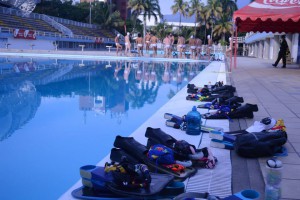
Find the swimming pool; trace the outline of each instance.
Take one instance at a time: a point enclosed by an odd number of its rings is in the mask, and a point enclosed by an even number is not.
[[[0,149],[1,163],[0,167],[1,187],[0,199],[25,199],[36,200],[56,199],[79,179],[79,167],[88,164],[95,164],[110,152],[116,135],[128,136],[135,130],[159,108],[171,98],[205,67],[204,63],[194,62],[181,62],[177,63],[134,60],[72,60],[39,58],[11,57],[0,57]]]

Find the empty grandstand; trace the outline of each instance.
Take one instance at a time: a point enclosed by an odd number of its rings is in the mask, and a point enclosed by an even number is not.
[[[52,50],[61,49],[82,50],[82,46],[86,50],[98,50],[105,49],[106,45],[110,45],[114,44],[114,36],[119,33],[115,30],[105,29],[98,25],[83,23],[36,13],[29,13],[24,16],[24,12],[17,9],[5,7],[0,7],[0,48],[15,49],[35,49]]]

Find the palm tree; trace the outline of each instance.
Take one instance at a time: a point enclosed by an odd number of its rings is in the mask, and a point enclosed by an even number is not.
[[[223,13],[218,21],[218,23],[215,27],[214,32],[214,36],[221,36],[223,41],[225,41],[225,35],[226,33],[230,33],[232,31],[233,23],[230,19],[229,21],[229,16],[225,13]]]
[[[119,11],[115,11],[110,14],[110,7],[114,5],[108,5],[107,3],[101,2],[99,2],[95,4],[95,9],[94,7],[95,13],[93,16],[93,21],[97,23],[98,23],[104,27],[119,27],[124,25],[124,21],[121,19]]]
[[[128,4],[128,8],[131,8],[132,12],[132,15],[137,19],[138,16],[141,15],[143,16],[144,34],[145,37],[146,27],[146,18],[150,19],[152,15],[157,23],[158,19],[158,17],[160,17],[162,16],[158,0],[129,0]]]
[[[196,33],[197,27],[196,29],[197,23],[197,21],[200,19],[201,13],[204,9],[204,4],[202,3],[198,0],[190,0],[190,4],[191,4],[189,11],[189,16],[195,15],[195,30],[194,32],[195,36],[197,35]]]
[[[179,12],[180,16],[179,23],[179,27],[181,27],[181,17],[183,16],[187,16],[188,10],[187,12],[188,8],[188,3],[183,0],[174,0],[174,4],[175,3],[172,7],[171,5],[171,8],[173,12],[173,14],[175,14]]]
[[[225,13],[230,16],[232,17],[229,20],[232,18],[233,12],[237,10],[236,0],[223,0],[222,3],[222,7],[223,13]]]
[[[200,12],[200,17],[203,21],[205,27],[205,31],[204,36],[205,36],[204,41],[204,46],[205,44],[205,40],[206,42],[205,37],[206,39],[207,30],[208,26],[207,26],[209,18],[210,17],[206,15],[207,9],[207,7],[203,7],[205,8]]]
[[[212,28],[211,39],[213,35],[213,24],[215,24],[215,20],[219,18],[221,16],[222,10],[222,6],[219,0],[208,0],[208,3],[206,13],[206,17],[209,18],[212,25],[211,30]]]
[[[155,32],[155,35],[162,41],[166,36],[168,34],[171,32],[172,32],[173,26],[171,25],[169,25],[164,21],[151,28],[151,31]]]

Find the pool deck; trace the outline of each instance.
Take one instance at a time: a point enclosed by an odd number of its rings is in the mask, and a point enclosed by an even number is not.
[[[271,61],[262,59],[246,57],[239,57],[237,60],[237,69],[232,69],[232,73],[226,73],[221,66],[221,62],[215,62],[219,67],[213,66],[210,71],[205,72],[208,76],[201,74],[191,81],[198,85],[207,84],[208,81],[225,80],[237,88],[237,94],[243,97],[246,103],[258,104],[259,112],[254,113],[254,119],[246,119],[234,120],[233,124],[225,120],[216,120],[219,122],[207,122],[207,125],[223,127],[226,130],[234,130],[246,128],[252,124],[256,120],[269,116],[277,119],[282,118],[287,128],[288,137],[288,141],[285,146],[288,151],[288,156],[279,158],[283,163],[284,168],[282,182],[282,199],[287,200],[293,200],[300,199],[300,172],[300,136],[298,132],[300,129],[300,70],[299,64],[287,65],[286,69],[271,67]],[[233,193],[246,189],[255,189],[261,193],[261,199],[264,199],[264,182],[263,177],[265,173],[265,162],[267,158],[253,159],[247,159],[237,156],[233,150],[231,154],[232,169],[231,188]],[[155,113],[153,119],[152,117],[132,134],[137,137],[140,142],[145,142],[144,133],[147,126],[161,128],[168,133],[176,134],[176,139],[184,139],[198,146],[200,137],[197,141],[182,132],[178,133],[179,130],[171,130],[163,125],[164,120],[162,113],[169,112],[180,115],[187,113],[195,102],[185,100],[186,91],[182,90],[164,106]],[[81,185],[78,181],[73,187],[60,197],[60,199],[73,199],[70,194],[73,188]],[[96,55],[101,54],[98,52],[85,52],[77,51],[75,55]],[[226,157],[228,150],[213,149],[213,151],[218,157],[223,151]],[[200,147],[204,146],[206,141],[204,136]],[[107,155],[99,164],[104,162],[110,158]],[[222,168],[222,160],[216,168]],[[114,51],[109,54],[105,54],[105,56],[115,55]],[[26,52],[32,53],[42,53],[44,52],[27,51]],[[0,49],[0,52],[13,52],[5,50]],[[67,53],[73,55],[72,51]],[[212,189],[210,194],[214,194]],[[219,155],[218,151],[222,151]],[[63,51],[64,55],[67,52]]]
[[[247,127],[255,121],[269,116],[275,119],[283,119],[287,128],[288,141],[285,145],[288,151],[288,156],[277,158],[283,162],[282,185],[282,199],[289,200],[293,200],[300,199],[300,136],[299,132],[300,128],[300,64],[295,64],[287,65],[286,69],[272,67],[272,61],[262,59],[247,57],[237,58],[237,69],[233,69],[231,75],[231,82],[236,86],[238,95],[244,97],[245,102],[253,103],[258,105],[259,111],[254,114],[254,119],[238,120],[241,128]],[[247,159],[243,163],[235,162],[241,165],[237,166],[233,163],[233,190],[238,191],[242,189],[247,182],[251,186],[258,187],[257,190],[261,189],[259,178],[260,171],[265,174],[265,165],[267,158],[258,159],[260,167],[259,171],[246,174],[239,171],[235,171],[235,169],[242,169],[243,167],[254,168],[256,167],[255,159]],[[242,159],[236,156],[232,161],[239,161]]]

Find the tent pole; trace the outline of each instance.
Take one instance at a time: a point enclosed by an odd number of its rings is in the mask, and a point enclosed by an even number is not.
[[[238,45],[237,32],[237,28],[236,26],[235,33],[235,42],[234,57],[234,69],[236,69],[237,65],[236,67],[237,63],[237,51]]]
[[[234,32],[232,32],[230,40],[230,47],[229,45],[230,53],[230,73],[232,71],[233,61],[233,52],[232,54],[233,48],[233,44],[234,36]]]

